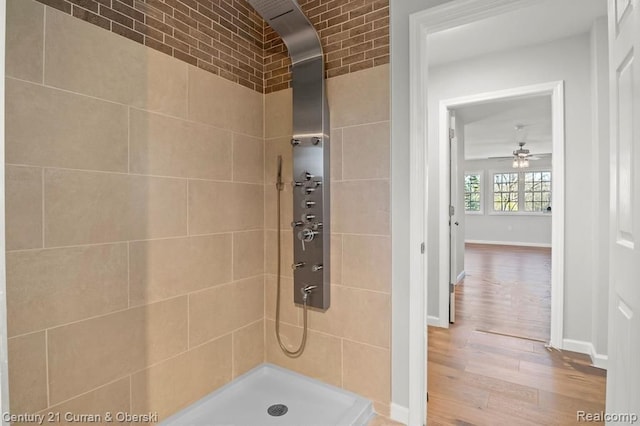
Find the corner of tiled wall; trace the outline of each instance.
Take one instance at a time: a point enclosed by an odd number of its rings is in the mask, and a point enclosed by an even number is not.
[[[385,61],[328,80],[331,114],[333,306],[325,313],[311,312],[308,349],[298,361],[285,358],[274,343],[275,269],[275,163],[277,154],[284,155],[284,176],[291,176],[291,89],[280,90],[264,95],[213,73],[140,44],[77,19],[34,0],[9,0],[7,47],[7,258],[12,410],[31,412],[50,410],[86,412],[110,411],[158,411],[164,417],[266,360],[356,392],[374,400],[377,412],[388,416],[390,392],[389,71]],[[286,342],[298,343],[302,312],[292,303],[290,210],[292,189],[286,184],[282,202],[283,335]],[[355,1],[339,1],[349,19]]]
[[[296,359],[285,357],[275,340],[274,317],[276,276],[275,240],[276,236],[275,189],[272,184],[265,187],[266,294],[265,321],[266,360],[355,392],[373,400],[377,412],[388,417],[391,385],[390,358],[391,250],[389,210],[390,206],[390,189],[389,68],[385,65],[327,80],[331,119],[332,239],[332,305],[326,312],[310,311],[308,345],[303,355]],[[292,95],[290,88],[265,95],[265,182],[275,183],[275,167],[277,155],[282,155],[284,160],[284,176],[290,179],[291,173]],[[281,219],[283,251],[281,262],[283,295],[281,332],[284,341],[294,347],[298,344],[302,330],[302,310],[293,304],[292,277],[289,265],[292,254],[291,209],[285,208]],[[286,184],[282,202],[285,207],[291,205],[291,186]]]

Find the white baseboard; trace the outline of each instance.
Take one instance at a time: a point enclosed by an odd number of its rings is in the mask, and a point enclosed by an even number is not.
[[[441,326],[439,317],[431,316],[427,316],[427,325],[430,326],[434,326],[439,327]]]
[[[553,246],[549,243],[538,243],[524,242],[502,241],[475,240],[465,240],[465,243],[475,244],[498,245],[516,246],[529,247],[535,247],[550,248]]]
[[[409,417],[409,412],[408,408],[394,403],[392,402],[390,406],[390,416],[391,420],[407,425]]]
[[[606,355],[598,354],[595,350],[594,346],[591,342],[581,341],[570,339],[563,339],[562,345],[563,345],[562,349],[589,355],[591,358],[593,366],[603,369],[607,370],[608,356]]]
[[[466,274],[467,273],[463,270],[457,277],[456,280],[456,284],[457,284],[465,278]]]

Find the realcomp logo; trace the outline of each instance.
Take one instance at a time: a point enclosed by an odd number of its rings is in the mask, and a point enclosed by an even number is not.
[[[638,422],[638,414],[634,413],[607,413],[602,411],[600,412],[593,413],[582,411],[577,411],[577,422],[612,422],[634,424]]]

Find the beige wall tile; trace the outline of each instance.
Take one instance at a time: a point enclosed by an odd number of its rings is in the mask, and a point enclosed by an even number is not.
[[[365,70],[336,77],[327,80],[328,99],[331,117],[331,127],[335,128],[347,126],[385,121],[390,119],[390,93],[389,65],[384,65]]]
[[[220,284],[232,282],[232,234],[219,234],[215,235],[197,237],[131,242],[129,247],[130,283],[130,304],[135,305],[148,303],[184,294]]]
[[[127,244],[113,244],[68,248],[13,252],[7,254],[7,302],[9,335],[17,335],[39,330],[127,308],[128,303]]]
[[[390,343],[390,316],[391,310],[390,295],[366,290],[348,288],[336,285],[332,286],[331,307],[326,311],[309,311],[309,325],[311,329],[350,339],[355,341],[388,348]]]
[[[181,297],[145,306],[135,308],[48,330],[48,362],[50,399],[52,404],[60,402],[161,361],[177,354],[187,349],[187,297]]]
[[[232,183],[200,181],[189,181],[189,230],[192,235],[223,232],[259,229],[263,228],[263,186],[255,184]]]
[[[176,412],[199,399],[230,381],[232,377],[232,341],[231,336],[225,336],[175,357],[132,376],[132,413],[158,412],[161,419]]]
[[[302,309],[294,304],[293,298],[294,294],[293,285],[293,279],[290,277],[281,277],[281,293],[280,318],[282,322],[294,325],[301,325]],[[265,318],[275,320],[275,316],[277,291],[277,277],[274,275],[265,275]]]
[[[6,6],[6,67],[5,71],[7,76],[14,77],[29,81],[42,82],[43,72],[44,17],[44,5],[32,0],[8,0]]]
[[[276,202],[277,198],[277,194],[275,184],[277,180],[277,159],[278,155],[282,155],[282,178],[284,183],[284,187],[281,193],[281,225],[282,229],[287,229],[293,219],[293,203],[291,181],[292,183],[292,148],[290,142],[290,137],[278,138],[265,140],[265,225],[267,229],[276,229],[277,224],[276,220],[277,208]]]
[[[98,27],[50,8],[46,9],[46,29],[47,47],[45,53],[45,80],[46,84],[124,104],[181,117],[186,117],[187,99],[187,64]]]
[[[281,273],[283,277],[293,277],[291,266],[293,262],[293,235],[291,229],[283,228],[287,230],[281,231],[281,259],[280,257]],[[274,276],[277,272],[277,231],[266,230],[265,233],[265,272]]]
[[[258,183],[263,183],[264,179],[264,142],[262,138],[257,138],[240,134],[234,134],[233,139],[233,180],[237,182]]]
[[[47,389],[46,344],[45,331],[8,339],[9,363],[9,381],[10,401],[12,413],[34,413],[47,407]]]
[[[264,230],[255,230],[253,231],[237,232],[233,234],[233,279],[236,280],[255,276],[264,273]]]
[[[265,228],[276,231],[277,226],[277,200],[278,194],[276,190],[275,184],[264,184],[265,210]],[[291,185],[285,182],[284,189],[280,192],[281,201],[280,199],[280,222],[281,230],[290,229],[290,225],[293,220],[293,194]]]
[[[330,280],[332,284],[339,284],[343,282],[343,240],[342,235],[336,234],[331,234],[331,241],[330,252],[331,260]]]
[[[389,178],[390,174],[390,146],[389,142],[390,136],[389,122],[382,122],[380,123],[343,128],[343,179]]]
[[[234,290],[235,284],[231,283],[218,286],[189,295],[189,346],[193,347],[231,332],[236,328],[235,315]]]
[[[244,87],[203,70],[193,67],[189,67],[189,118],[200,122],[209,124],[236,132],[262,138],[263,134],[263,95],[250,89]]]
[[[369,181],[351,181],[335,182],[332,186],[332,231],[338,233],[390,235],[390,193],[389,180],[371,180]]]
[[[292,166],[292,147],[290,142],[291,138],[289,137],[278,137],[280,138],[265,139],[265,183],[268,185],[275,185],[277,178],[277,159],[278,155],[282,155],[282,178],[286,188],[293,181]]]
[[[189,295],[189,345],[193,347],[226,334],[238,328],[263,318],[264,312],[264,278],[259,276],[216,287]]]
[[[330,174],[331,180],[343,180],[343,129],[332,129],[330,138]]]
[[[293,106],[292,89],[288,89],[266,94],[264,98],[265,104],[265,138],[282,137],[290,138],[293,132],[293,125],[292,121],[293,117]]]
[[[294,359],[286,356],[278,345],[275,335],[275,326],[273,321],[266,320],[266,361],[270,362],[336,386],[341,386],[342,381],[341,372],[342,352],[340,339],[332,336],[311,331],[309,332],[305,352],[299,357]],[[283,341],[290,350],[297,349],[301,339],[302,327],[295,327],[285,324],[281,324],[280,332]]]
[[[231,180],[232,168],[231,160],[232,150],[232,133],[214,127],[135,109],[130,109],[130,169],[133,173],[221,180]]]
[[[118,424],[116,417],[116,413],[146,414],[144,413],[132,413],[130,405],[130,376],[89,392],[83,395],[47,409],[45,413],[60,413],[60,421],[55,424],[64,425],[84,425],[89,426],[98,423],[93,421],[79,421],[82,419],[77,415],[90,414],[101,414],[103,419],[105,413],[110,412],[114,419],[112,423]],[[77,416],[71,418],[70,421],[65,421],[65,413],[72,413]],[[98,424],[109,424],[109,422],[101,422]]]
[[[179,179],[155,178],[117,174],[82,172],[59,170],[45,170],[45,243],[46,247],[166,237],[186,235],[186,181]]]
[[[264,318],[264,276],[260,276],[238,281],[235,284],[233,299],[235,307],[234,311],[235,323],[236,328],[241,327]]]
[[[235,378],[245,373],[264,362],[264,321],[259,321],[237,330],[233,334],[233,377]]]
[[[391,246],[390,237],[385,237],[358,235],[343,235],[343,260],[344,264],[343,275],[343,284],[347,286],[379,291],[391,293]]]
[[[127,107],[95,99],[9,78],[6,82],[6,159],[7,163],[108,171],[127,172]]]
[[[5,171],[6,179],[5,183],[6,227],[6,250],[15,250],[39,248],[43,246],[43,230],[42,217],[43,213],[42,196],[42,169],[30,167],[6,166]]]
[[[386,404],[391,400],[390,395],[391,390],[390,369],[390,352],[388,350],[345,340],[343,342],[343,384],[344,388],[350,390],[363,396]]]

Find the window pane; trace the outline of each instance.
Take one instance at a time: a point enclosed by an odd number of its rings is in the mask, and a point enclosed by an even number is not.
[[[518,173],[497,173],[493,175],[494,207],[494,211],[518,211],[518,193],[519,177]]]
[[[525,182],[531,182],[531,184],[524,187],[525,206],[525,211],[534,211],[538,212],[545,211],[550,206],[551,196],[551,173],[547,171],[542,172],[525,172],[524,175]]]
[[[465,174],[464,179],[464,191],[465,207],[465,211],[481,211],[480,196],[480,174]]]

